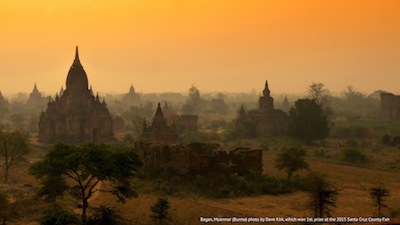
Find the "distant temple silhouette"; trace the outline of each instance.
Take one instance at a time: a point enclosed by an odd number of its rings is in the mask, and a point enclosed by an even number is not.
[[[400,95],[395,95],[391,93],[384,92],[380,94],[381,106],[381,110],[380,115],[382,120],[391,121],[400,121]]]
[[[113,130],[113,120],[106,106],[105,100],[100,101],[98,94],[94,97],[92,88],[88,89],[88,79],[79,59],[78,48],[76,46],[76,52],[74,61],[68,73],[66,81],[66,90],[60,91],[60,95],[56,94],[55,99],[49,98],[46,111],[41,113],[39,124],[39,142],[46,143],[54,143],[58,142],[73,143],[102,142],[107,142],[114,141]]]
[[[266,81],[264,90],[263,91],[263,95],[259,99],[259,108],[257,109],[249,110],[247,113],[242,105],[240,109],[238,117],[236,123],[236,130],[242,137],[246,137],[250,138],[268,135],[281,134],[285,132],[286,123],[288,116],[284,111],[274,108],[274,99],[270,95],[270,91],[268,86],[268,82]]]
[[[128,93],[123,96],[122,99],[123,103],[130,106],[139,106],[140,104],[140,95],[139,95],[136,93],[134,88],[132,84],[131,86]]]
[[[144,120],[142,131],[141,140],[154,143],[158,143],[173,144],[177,141],[178,135],[175,123],[170,126],[167,123],[164,117],[164,114],[161,108],[161,104],[159,103],[158,102],[158,106],[152,122],[151,126],[147,126],[146,120]]]
[[[28,99],[26,103],[28,108],[33,109],[37,112],[39,112],[45,109],[46,105],[46,98],[42,96],[37,87],[37,84],[35,83],[32,91],[30,94]]]

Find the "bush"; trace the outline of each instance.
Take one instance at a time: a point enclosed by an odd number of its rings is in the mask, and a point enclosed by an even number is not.
[[[147,168],[147,171],[141,171],[141,178],[150,181],[151,189],[159,194],[168,195],[184,195],[194,193],[208,197],[215,198],[225,198],[247,196],[251,196],[263,194],[282,194],[292,192],[297,186],[298,179],[295,177],[289,181],[285,179],[279,179],[271,176],[255,173],[251,173],[244,175],[240,175],[236,173],[227,173],[223,174],[219,173],[210,173],[202,175],[192,176],[188,175],[182,176],[171,170],[159,168]]]
[[[362,163],[366,161],[366,157],[362,152],[355,148],[347,148],[349,149],[345,149],[342,151],[343,157],[343,161],[351,163]]]
[[[326,150],[322,148],[320,149],[315,149],[314,151],[314,155],[317,157],[322,157],[320,158],[324,157],[328,157],[326,154]]]
[[[359,144],[357,140],[353,139],[348,139],[345,144],[346,146],[351,147],[359,147]]]
[[[331,136],[337,138],[345,138],[352,137],[353,135],[353,133],[351,129],[347,127],[338,127],[340,128],[335,128],[332,133]]]
[[[354,129],[354,135],[356,138],[363,139],[369,138],[373,136],[373,134],[369,128],[368,127],[358,126]]]
[[[94,211],[93,215],[89,218],[88,223],[88,225],[124,225],[125,223],[123,217],[121,216],[119,211],[113,208],[108,207],[103,205],[102,204],[99,208],[95,208]]]
[[[278,154],[276,161],[276,166],[274,166],[280,170],[285,169],[288,175],[288,179],[292,178],[293,173],[297,171],[297,170],[306,169],[308,168],[308,165],[305,160],[306,154],[307,156],[306,151],[302,148],[296,147],[293,147],[289,148],[283,148]]]
[[[50,209],[52,210],[48,210],[43,213],[44,214],[40,219],[40,224],[43,225],[76,225],[80,224],[80,220],[78,218],[76,214],[64,210],[58,209]]]
[[[198,175],[194,182],[195,189],[197,189],[199,193],[201,193],[206,196],[216,198],[225,198],[247,196],[251,196],[263,194],[270,194],[274,195],[288,193],[292,192],[295,185],[292,185],[297,181],[290,181],[282,179],[278,179],[270,176],[254,173],[251,173],[244,176],[235,173],[229,175],[213,174],[205,176]]]
[[[150,208],[151,210],[151,214],[150,216],[151,220],[157,224],[162,225],[170,224],[171,219],[168,210],[169,212],[170,204],[167,198],[159,198],[157,202]]]

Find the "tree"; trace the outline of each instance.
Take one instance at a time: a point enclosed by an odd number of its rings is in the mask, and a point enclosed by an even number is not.
[[[387,207],[386,206],[384,203],[386,197],[389,196],[389,190],[385,188],[380,184],[379,186],[371,188],[370,191],[370,195],[378,209],[378,216],[383,216],[381,211],[383,207]]]
[[[287,173],[289,179],[292,177],[293,173],[297,171],[297,170],[306,169],[308,168],[308,164],[305,161],[306,151],[302,148],[295,148],[291,147],[293,148],[283,148],[279,154],[276,160],[276,167],[280,170],[285,169]]]
[[[336,207],[336,198],[338,191],[329,183],[325,179],[322,174],[312,174],[309,179],[310,179],[310,184],[308,188],[308,191],[310,195],[309,204],[311,209],[314,213],[314,217],[322,217],[326,216],[327,217],[331,216],[332,207]]]
[[[152,214],[150,216],[151,220],[156,223],[160,225],[165,225],[169,223],[170,219],[168,209],[169,211],[170,205],[167,198],[159,198],[157,202],[152,206],[151,205],[151,210]]]
[[[350,86],[348,86],[346,90],[345,90],[343,94],[348,105],[353,107],[356,108],[365,107],[365,103],[366,96],[360,92],[355,89],[354,87]]]
[[[8,175],[10,167],[17,161],[23,160],[25,155],[29,154],[28,135],[24,134],[19,131],[7,132],[0,131],[0,153],[4,160],[4,183],[8,182]]]
[[[322,88],[324,88],[324,84],[320,83],[316,83],[314,82],[310,85],[309,86],[308,91],[310,98],[316,102],[317,104],[322,105],[326,102],[327,98],[328,97],[324,94],[325,90]]]
[[[347,99],[348,100],[351,102],[362,100],[364,97],[365,99],[365,95],[364,95],[360,92],[356,90],[353,86],[347,86],[347,87],[343,94],[344,94],[344,95]]]
[[[328,119],[333,115],[333,110],[331,106],[332,102],[332,96],[330,96],[329,91],[330,90],[324,89],[324,84],[320,83],[316,83],[314,82],[310,85],[309,86],[308,91],[310,99],[315,101],[317,104],[321,106],[324,112]]]
[[[60,144],[56,144],[43,159],[31,166],[30,173],[41,180],[42,185],[39,192],[40,196],[50,199],[55,199],[62,196],[67,190],[70,195],[81,201],[82,212],[81,216],[83,225],[87,225],[87,210],[89,206],[88,199],[97,191],[113,193],[120,201],[125,203],[125,198],[137,196],[130,185],[130,180],[135,174],[141,163],[134,151],[130,148],[120,147],[113,147],[109,145],[101,144],[87,144],[79,146]],[[56,183],[56,187],[51,188],[52,181]],[[99,187],[102,181],[107,181],[107,185],[103,184]]]
[[[186,114],[197,114],[200,110],[201,107],[203,103],[203,100],[200,95],[200,90],[199,92],[198,88],[193,85],[189,90],[188,97],[185,104],[182,105],[182,109],[181,111]]]
[[[134,115],[132,121],[132,129],[134,137],[134,138],[138,138],[142,135],[143,127],[145,120],[145,118],[143,117],[137,116],[139,115]]]
[[[314,100],[306,99],[300,99],[295,102],[295,106],[291,108],[289,112],[288,131],[289,135],[306,141],[307,142],[314,140],[324,139],[328,136],[330,131],[327,118],[321,106],[317,104]]]
[[[202,98],[201,98],[199,89],[193,85],[189,90],[189,97],[188,101],[194,105],[200,105],[202,102]]]
[[[9,119],[12,123],[14,127],[14,128],[19,129],[23,129],[25,120],[25,115],[18,113],[14,113],[9,116]]]

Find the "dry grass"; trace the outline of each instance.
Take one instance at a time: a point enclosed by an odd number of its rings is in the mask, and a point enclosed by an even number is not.
[[[199,197],[169,197],[172,209],[172,214],[176,223],[183,224],[200,224],[199,217],[300,217],[312,216],[312,212],[307,209],[308,194],[304,192],[294,192],[296,193],[275,196],[269,195],[254,197],[249,197],[226,199],[210,199]],[[324,162],[313,160],[309,162],[310,166],[310,170],[326,174],[327,178],[339,191],[339,195],[337,201],[337,208],[333,211],[333,216],[365,217],[374,216],[376,211],[369,194],[369,189],[381,182],[390,190],[390,195],[386,203],[390,207],[400,210],[398,203],[400,199],[400,175],[396,172],[381,171],[328,162]],[[131,199],[124,205],[119,206],[124,215],[135,224],[149,224],[150,206],[154,204],[159,196],[144,194],[135,199]],[[264,170],[269,174],[277,176],[287,176],[284,172],[278,170],[274,167],[275,163],[275,157],[273,153],[266,152],[264,158]],[[100,198],[99,202],[110,204],[113,200],[112,197],[103,195]],[[303,176],[306,172],[301,173]]]
[[[312,212],[308,210],[307,203],[308,197],[306,192],[296,192],[291,194],[273,196],[267,195],[255,197],[249,197],[225,199],[210,199],[196,196],[184,197],[168,196],[171,206],[171,214],[174,219],[174,224],[200,224],[199,217],[299,217],[312,216]],[[362,168],[344,164],[340,164],[325,160],[319,160],[315,157],[309,157],[310,170],[326,174],[327,178],[339,191],[337,202],[337,208],[333,211],[333,216],[366,217],[375,215],[375,209],[369,194],[369,189],[381,183],[390,190],[390,195],[386,202],[388,206],[400,212],[400,205],[400,173],[395,171],[385,171],[374,169]],[[115,202],[115,197],[102,193],[91,200],[91,206],[97,206],[103,204],[116,206],[131,224],[150,224],[150,206],[154,204],[160,196],[149,194],[142,194],[137,198],[131,199],[122,205]],[[34,188],[37,184],[34,178],[28,175],[27,170],[31,164],[45,155],[47,149],[36,146],[30,155],[28,161],[19,163],[10,169],[10,183],[0,185],[1,189],[18,188],[33,195]],[[46,207],[44,203],[38,201],[22,210],[25,214],[17,221],[9,224],[38,224],[35,220],[40,216],[42,211]],[[264,172],[275,176],[286,177],[285,173],[274,168],[276,151],[265,151],[264,156]],[[377,153],[371,157],[380,157],[381,162],[386,162],[392,160],[400,154],[397,149],[389,148]],[[299,175],[303,176],[308,172],[302,171]]]

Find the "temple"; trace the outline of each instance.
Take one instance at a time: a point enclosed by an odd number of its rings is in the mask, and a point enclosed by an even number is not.
[[[139,106],[140,104],[140,95],[139,95],[136,93],[134,88],[132,84],[129,90],[129,92],[122,97],[122,102],[127,105],[132,106]]]
[[[0,90],[0,118],[1,118],[6,115],[9,111],[9,103],[3,96]]]
[[[381,101],[381,110],[380,114],[382,120],[389,121],[400,121],[400,95],[395,95],[391,93],[389,93],[383,92],[385,93],[381,93],[380,97]]]
[[[274,108],[274,99],[270,95],[270,91],[268,86],[268,82],[266,81],[264,90],[263,91],[263,95],[259,99],[259,108],[257,109],[249,110],[247,113],[242,105],[240,109],[237,121],[236,122],[236,129],[241,136],[250,138],[268,135],[281,134],[285,132],[285,124],[287,120],[287,114],[281,110]]]
[[[27,109],[32,112],[33,110],[35,113],[39,113],[42,111],[46,108],[46,98],[42,96],[37,87],[37,84],[35,83],[32,91],[30,94],[28,99],[26,103]]]
[[[113,120],[108,110],[104,99],[101,101],[98,95],[94,96],[92,88],[88,89],[88,79],[85,71],[82,66],[79,58],[78,47],[76,49],[75,58],[66,78],[66,88],[59,97],[58,92],[53,100],[50,96],[47,106],[47,110],[41,113],[39,124],[39,142],[46,143],[53,143],[60,142],[71,143],[106,142],[110,142],[115,140],[113,134]]]
[[[160,103],[158,103],[158,106],[155,114],[153,118],[152,124],[148,127],[146,121],[144,121],[142,129],[142,135],[141,140],[147,142],[156,143],[173,144],[177,141],[178,135],[175,123],[171,125],[168,125],[165,119]]]

